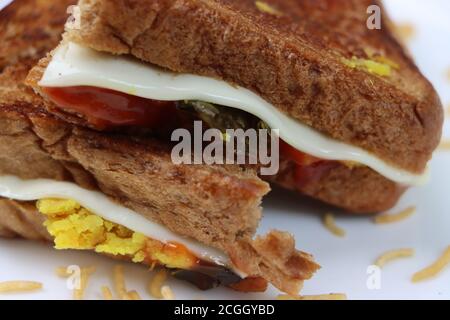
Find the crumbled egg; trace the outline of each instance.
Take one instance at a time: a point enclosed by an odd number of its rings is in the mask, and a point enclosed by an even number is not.
[[[400,68],[399,64],[392,60],[376,52],[370,48],[365,48],[364,51],[368,58],[366,59],[358,58],[354,56],[350,59],[342,59],[343,63],[347,66],[351,68],[359,68],[364,70],[370,73],[375,74],[381,76],[390,76],[393,69],[399,70]]]
[[[37,208],[46,218],[44,225],[54,238],[55,248],[60,249],[94,250],[99,253],[103,253],[118,256],[129,256],[133,262],[145,262],[149,264],[156,263],[172,268],[189,269],[198,262],[198,258],[183,246],[179,244],[164,243],[128,229],[115,223],[108,221],[84,208],[74,200],[58,199],[42,199],[37,202]]]

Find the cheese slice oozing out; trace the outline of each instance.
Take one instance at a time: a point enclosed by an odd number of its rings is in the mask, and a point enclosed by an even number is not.
[[[346,161],[355,162],[369,167],[391,180],[404,185],[422,185],[428,182],[429,176],[428,170],[423,174],[415,174],[391,165],[374,155],[361,148],[333,139],[317,131],[282,113],[274,106],[251,91],[241,87],[231,85],[226,82],[207,77],[188,74],[179,74],[168,71],[130,57],[101,53],[74,43],[68,42],[57,49],[42,78],[38,85],[45,87],[91,86],[109,89],[149,99],[167,101],[198,100],[243,110],[265,121],[271,128],[280,130],[280,138],[298,150],[316,157],[327,160]]]
[[[194,254],[201,259],[212,262],[218,265],[228,267],[241,276],[245,276],[245,274],[233,268],[230,263],[229,258],[223,253],[218,250],[202,244],[194,240],[176,234],[159,224],[149,220],[134,211],[117,204],[100,192],[84,189],[73,183],[45,179],[27,180],[23,180],[13,176],[0,176],[0,197],[21,201],[31,201],[48,198],[68,199],[72,199],[79,203],[83,207],[104,219],[123,226],[135,232],[139,232],[148,237],[164,243],[173,242],[179,243],[185,246]]]

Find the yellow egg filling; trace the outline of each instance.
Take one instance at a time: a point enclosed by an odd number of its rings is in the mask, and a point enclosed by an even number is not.
[[[111,255],[129,257],[134,262],[144,262],[148,264],[157,263],[171,268],[190,269],[198,263],[198,258],[182,245],[173,243],[163,243],[110,221],[106,220],[84,208],[76,201],[68,199],[43,199],[36,202],[37,210],[46,217],[44,225],[53,237],[56,249],[67,249],[90,250]]]

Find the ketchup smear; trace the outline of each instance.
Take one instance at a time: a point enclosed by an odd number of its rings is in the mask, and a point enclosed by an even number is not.
[[[135,126],[152,128],[159,127],[175,126],[178,121],[176,116],[177,112],[175,102],[171,101],[162,101],[152,100],[131,95],[108,89],[85,86],[76,86],[72,87],[47,87],[43,88],[44,93],[59,107],[65,111],[74,112],[83,116],[90,124],[99,129],[103,129],[121,126]]]

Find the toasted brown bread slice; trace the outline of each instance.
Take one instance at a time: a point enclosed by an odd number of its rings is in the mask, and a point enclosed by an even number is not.
[[[72,30],[68,35],[69,39],[98,50],[118,54],[131,54],[141,59],[177,72],[198,74],[221,79],[251,89],[289,115],[336,139],[362,147],[394,165],[413,172],[422,172],[440,140],[443,120],[442,105],[433,87],[423,76],[392,34],[390,21],[383,11],[382,30],[368,30],[366,22],[368,18],[367,8],[374,4],[381,6],[380,1],[364,0],[337,1],[333,0],[267,0],[263,2],[276,11],[259,9],[253,0],[80,0],[81,28]],[[375,54],[394,66],[389,76],[380,76],[362,68],[352,68],[345,62],[354,57],[369,60]]]
[[[298,292],[304,280],[310,277],[318,267],[308,254],[295,250],[293,236],[275,230],[264,237],[253,238],[261,213],[260,205],[262,196],[269,191],[268,185],[259,179],[253,171],[235,166],[175,166],[170,159],[170,147],[150,138],[132,137],[118,133],[98,133],[60,120],[45,110],[44,101],[23,83],[31,65],[42,56],[35,54],[17,58],[2,56],[3,61],[7,61],[0,75],[0,175],[10,174],[25,179],[45,178],[76,183],[85,188],[101,191],[119,203],[166,227],[175,232],[198,240],[228,253],[234,265],[249,275],[261,276],[282,290],[293,294]],[[33,204],[2,199],[0,203],[0,236],[20,236],[32,239],[52,240],[42,226],[42,218],[37,212]],[[9,10],[6,17],[9,22],[0,27],[0,36],[5,36],[5,26],[25,23],[26,19],[19,14],[21,5],[31,5],[34,9],[33,14],[40,16],[46,14],[50,1],[35,0],[31,1],[17,1]],[[37,38],[20,44],[23,50],[33,47]],[[42,47],[56,45],[57,39],[48,38],[46,44],[41,43]],[[62,30],[62,25],[56,25],[53,30]]]

